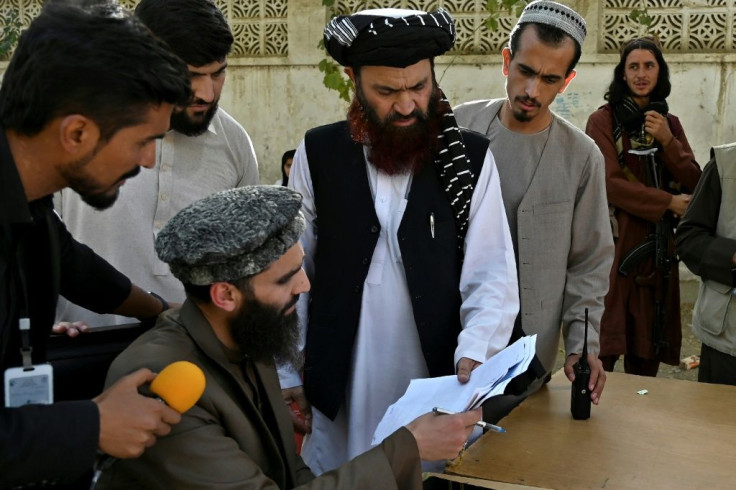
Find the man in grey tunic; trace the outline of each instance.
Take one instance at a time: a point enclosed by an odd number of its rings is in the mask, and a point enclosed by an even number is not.
[[[568,7],[552,1],[535,1],[526,7],[511,34],[509,45],[503,51],[503,72],[506,77],[506,99],[470,101],[455,108],[458,124],[488,135],[499,171],[503,197],[518,265],[521,306],[516,326],[528,334],[538,334],[537,354],[548,373],[554,366],[561,329],[566,353],[565,372],[570,380],[574,379],[573,367],[582,353],[585,311],[589,310],[588,361],[591,367],[590,388],[592,401],[597,405],[605,383],[605,374],[597,357],[599,349],[599,328],[613,255],[613,243],[608,217],[604,176],[604,160],[595,143],[581,131],[551,111],[549,106],[576,76],[575,68],[586,33],[585,19]],[[526,396],[541,386],[541,380],[528,387]]]
[[[188,106],[175,109],[171,119],[171,129],[156,145],[155,168],[146,171],[122,187],[118,204],[110,213],[100,214],[84,204],[74,192],[62,191],[57,202],[57,208],[74,237],[87,244],[145,289],[154,291],[170,301],[183,302],[185,295],[182,286],[170,272],[168,266],[155,255],[154,240],[163,226],[180,210],[198,199],[221,190],[259,183],[257,161],[250,137],[241,125],[217,105],[226,77],[227,57],[233,43],[233,37],[223,14],[211,0],[141,0],[136,9],[136,17],[171,47],[175,54],[187,63],[191,79],[193,98]],[[61,301],[57,310],[57,321],[75,322],[83,321],[92,326],[132,323],[137,320],[115,315],[99,315],[65,301]],[[65,328],[75,328],[67,323]]]

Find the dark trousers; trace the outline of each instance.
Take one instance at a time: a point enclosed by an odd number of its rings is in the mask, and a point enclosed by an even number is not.
[[[733,385],[736,385],[736,357],[723,353],[704,344],[701,347],[700,363],[698,377],[698,382]]]
[[[631,355],[624,355],[624,371],[629,374],[639,375],[643,376],[656,377],[658,370],[660,364],[658,360],[650,360],[641,358]],[[620,356],[602,356],[598,358],[602,361],[603,369],[608,372],[612,372],[619,357]]]

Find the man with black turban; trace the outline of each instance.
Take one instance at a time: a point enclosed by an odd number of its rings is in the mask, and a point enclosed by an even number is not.
[[[304,195],[302,210],[308,223],[301,240],[306,252],[305,267],[313,285],[310,298],[303,296],[298,310],[305,332],[304,390],[299,373],[281,369],[281,381],[286,402],[296,401],[312,427],[301,452],[310,468],[318,474],[334,468],[370,447],[372,436],[386,409],[403,394],[411,379],[456,374],[460,383],[468,381],[472,370],[507,345],[519,306],[513,248],[503,208],[498,177],[486,137],[459,128],[434,75],[434,58],[451,48],[456,37],[452,17],[442,9],[431,13],[383,8],[335,18],[324,29],[325,48],[345,69],[355,86],[355,95],[345,121],[310,130],[296,152],[289,185]]]

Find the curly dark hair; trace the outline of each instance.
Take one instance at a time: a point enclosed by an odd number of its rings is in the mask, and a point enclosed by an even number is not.
[[[625,97],[631,94],[624,78],[624,74],[626,61],[630,53],[637,49],[644,49],[649,51],[654,55],[659,67],[659,71],[657,83],[649,97],[651,101],[663,101],[671,94],[671,83],[669,79],[669,69],[662,52],[661,45],[656,37],[648,36],[635,38],[627,42],[622,46],[620,60],[614,70],[614,76],[603,98],[613,104],[620,102]]]

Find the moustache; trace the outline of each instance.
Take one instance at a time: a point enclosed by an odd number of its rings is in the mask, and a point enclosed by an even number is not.
[[[282,310],[282,314],[283,314],[297,303],[299,298],[299,295],[293,295],[292,299]]]
[[[205,101],[204,99],[196,98],[191,101],[190,100],[189,106],[202,105],[210,105],[214,102],[212,101]]]
[[[140,167],[136,166],[134,169],[128,172],[119,178],[117,182],[120,182],[134,177],[138,175],[140,171]]]
[[[403,121],[407,120],[416,119],[422,121],[426,119],[426,115],[418,109],[414,109],[409,115],[404,115],[394,112],[386,117],[384,123],[387,124],[397,121]]]
[[[530,98],[532,97],[524,96],[526,97],[516,97],[516,100],[525,104],[529,105],[533,105],[540,108],[541,104],[534,98]]]

